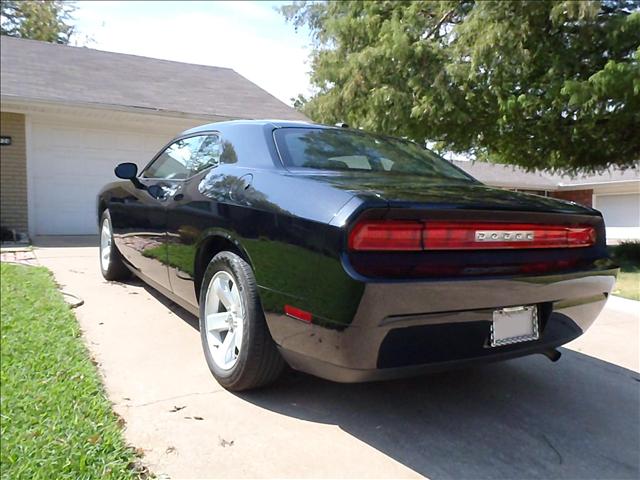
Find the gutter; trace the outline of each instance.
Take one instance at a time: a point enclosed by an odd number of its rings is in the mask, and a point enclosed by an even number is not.
[[[251,120],[252,118],[219,114],[192,113],[165,109],[133,105],[125,105],[94,102],[89,102],[62,100],[53,100],[34,97],[27,97],[2,94],[0,97],[1,104],[13,102],[17,103],[22,102],[29,104],[47,106],[62,106],[91,108],[103,110],[117,111],[130,113],[153,114],[165,117],[210,120],[219,119],[236,120],[234,119]]]
[[[566,184],[562,183],[558,184],[559,189],[563,190],[578,189],[584,187],[595,186],[616,185],[627,184],[632,185],[636,183],[640,186],[640,179],[633,179],[629,180],[606,181],[594,182],[578,183]]]

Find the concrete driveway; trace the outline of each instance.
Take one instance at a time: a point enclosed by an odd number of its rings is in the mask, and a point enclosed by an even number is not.
[[[99,365],[111,400],[126,422],[125,436],[130,443],[144,450],[144,460],[153,472],[175,478],[246,477],[437,478],[639,478],[640,437],[639,310],[636,302],[613,299],[591,330],[565,350],[557,365],[539,355],[503,363],[408,380],[356,385],[336,384],[292,372],[272,389],[246,394],[228,394],[210,376],[202,355],[196,319],[136,280],[126,284],[104,282],[98,268],[98,254],[94,239],[39,239],[36,255],[41,264],[51,269],[64,289],[82,297],[86,303],[76,311],[88,345]]]

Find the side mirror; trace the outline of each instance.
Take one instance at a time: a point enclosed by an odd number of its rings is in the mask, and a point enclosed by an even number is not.
[[[127,180],[131,180],[137,176],[137,165],[133,163],[128,162],[126,163],[121,163],[114,169],[115,175],[119,178]]]
[[[131,181],[135,187],[139,189],[146,190],[146,186],[138,180],[137,175],[137,165],[134,163],[126,162],[118,165],[114,170],[115,175],[119,178]]]

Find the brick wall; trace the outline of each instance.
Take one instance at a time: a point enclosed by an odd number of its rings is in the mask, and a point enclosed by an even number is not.
[[[0,135],[11,137],[11,145],[0,145],[0,225],[21,232],[27,232],[28,228],[27,215],[28,211],[27,202],[27,184],[25,138],[25,115],[2,112],[0,116]]]
[[[561,199],[566,200],[573,201],[577,203],[591,207],[592,205],[592,201],[593,189],[585,189],[583,190],[559,191],[550,192],[550,196]]]

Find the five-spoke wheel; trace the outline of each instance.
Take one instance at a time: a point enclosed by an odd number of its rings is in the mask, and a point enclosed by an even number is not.
[[[252,269],[245,260],[235,253],[224,251],[217,254],[210,262],[204,274],[200,292],[200,332],[206,361],[213,375],[224,388],[237,391],[260,387],[276,380],[284,368],[284,363],[269,332],[258,296],[257,287]]]
[[[111,217],[109,211],[105,210],[101,216],[100,229],[100,247],[99,251],[100,259],[100,266],[102,274],[105,279],[110,281],[127,279],[131,274],[129,270],[125,265],[119,252],[113,242],[113,234]]]
[[[221,369],[231,369],[236,363],[242,347],[242,339],[245,313],[238,288],[232,276],[227,271],[219,271],[213,277],[209,285],[206,297],[204,320],[208,344],[214,361]]]
[[[109,218],[105,217],[103,220],[100,237],[100,259],[102,270],[104,271],[108,270],[110,261],[112,237],[111,226]]]

